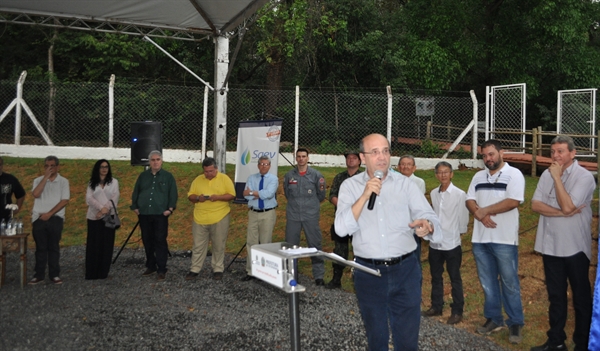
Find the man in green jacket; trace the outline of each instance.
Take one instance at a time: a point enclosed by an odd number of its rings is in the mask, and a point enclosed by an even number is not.
[[[138,215],[146,257],[146,271],[142,274],[146,277],[158,271],[157,280],[164,281],[167,270],[168,246],[167,240],[168,230],[168,219],[175,209],[178,196],[176,182],[172,174],[162,169],[162,155],[160,151],[154,150],[148,156],[150,168],[140,174],[133,189],[131,209]]]

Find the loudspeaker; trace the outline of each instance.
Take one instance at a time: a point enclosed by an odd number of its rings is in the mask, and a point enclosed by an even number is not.
[[[162,122],[143,121],[145,122],[131,122],[131,165],[136,166],[148,166],[149,164],[148,156],[151,151],[156,150],[160,151],[162,153]]]

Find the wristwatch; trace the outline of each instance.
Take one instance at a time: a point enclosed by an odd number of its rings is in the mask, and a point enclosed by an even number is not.
[[[434,226],[432,222],[429,220],[427,220],[427,222],[432,229],[432,231],[430,231],[431,234],[433,231]]]
[[[252,196],[253,196],[253,192],[254,191],[250,190],[249,195]]]

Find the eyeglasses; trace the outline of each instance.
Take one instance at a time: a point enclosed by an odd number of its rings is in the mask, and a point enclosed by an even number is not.
[[[258,163],[259,166],[265,167],[270,166],[270,163]]]
[[[361,153],[365,154],[369,154],[374,156],[375,157],[379,157],[380,155],[389,156],[390,154],[390,150],[387,148],[386,148],[382,150],[373,150],[370,152],[366,152],[364,151]]]
[[[442,171],[444,172],[436,172],[436,174],[441,175],[448,175],[452,172],[446,171]]]

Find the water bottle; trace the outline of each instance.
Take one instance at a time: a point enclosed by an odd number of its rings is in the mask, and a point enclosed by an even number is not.
[[[5,231],[5,235],[12,235],[12,222],[13,222],[12,218],[10,219],[9,219],[6,225]]]
[[[0,221],[0,235],[6,235],[6,223],[5,219],[2,219],[1,223]]]
[[[17,234],[23,234],[23,223],[22,219],[19,219],[17,222]]]

